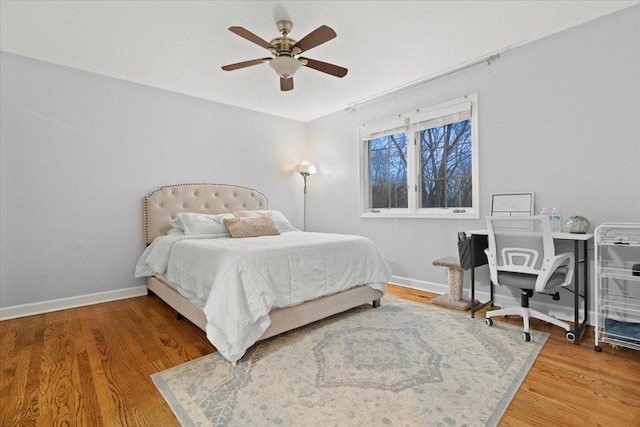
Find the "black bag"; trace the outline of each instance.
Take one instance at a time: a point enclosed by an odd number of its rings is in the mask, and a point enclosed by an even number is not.
[[[487,264],[488,262],[486,255],[484,251],[488,246],[488,237],[485,235],[474,235],[473,238],[467,237],[465,233],[458,233],[458,248],[460,264],[462,269],[466,270],[483,265]],[[472,252],[473,254],[473,263],[472,260]]]
[[[463,240],[458,240],[458,249],[459,255],[460,265],[463,270],[467,270],[471,268],[471,238],[466,238]]]

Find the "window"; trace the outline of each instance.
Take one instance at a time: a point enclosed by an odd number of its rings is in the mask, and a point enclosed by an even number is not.
[[[473,94],[447,103],[425,108],[387,120],[361,126],[361,195],[363,216],[370,217],[400,216],[417,217],[443,217],[478,218],[477,139],[477,95]]]

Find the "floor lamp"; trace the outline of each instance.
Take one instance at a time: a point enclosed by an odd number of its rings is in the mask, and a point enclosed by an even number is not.
[[[316,173],[317,171],[315,165],[306,160],[300,162],[294,169],[303,176],[304,182],[304,226],[303,230],[306,231],[306,208],[307,186],[307,177]]]

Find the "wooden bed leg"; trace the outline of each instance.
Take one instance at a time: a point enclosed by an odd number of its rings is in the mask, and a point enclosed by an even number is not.
[[[373,309],[374,308],[378,308],[380,305],[380,299],[377,299],[372,302]]]

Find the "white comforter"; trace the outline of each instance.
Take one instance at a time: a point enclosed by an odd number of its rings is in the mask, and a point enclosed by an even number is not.
[[[269,313],[272,309],[294,305],[364,284],[383,291],[391,275],[390,269],[370,240],[359,236],[291,231],[280,235],[238,239],[228,238],[213,238],[209,235],[171,235],[159,237],[145,250],[136,267],[136,277],[157,276],[173,286],[184,296],[203,309],[208,321],[206,329],[208,338],[225,358],[235,364],[266,330],[270,323]]]

